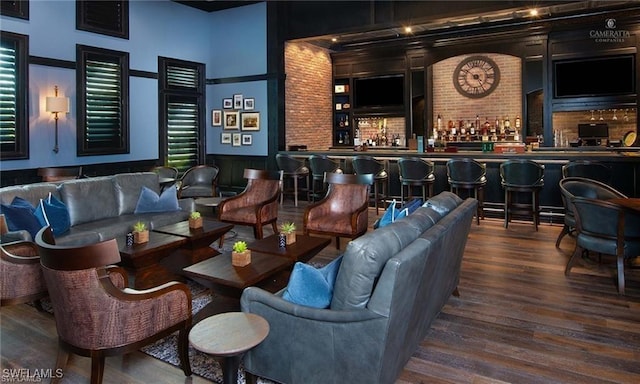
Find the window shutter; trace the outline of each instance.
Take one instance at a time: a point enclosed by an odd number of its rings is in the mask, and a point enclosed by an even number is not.
[[[83,0],[76,1],[76,29],[113,36],[128,39],[129,37],[129,4],[128,0],[95,1]]]
[[[26,91],[26,38],[3,32],[0,47],[0,151],[3,159],[16,159],[28,157],[28,131],[26,127],[26,102],[23,96]]]
[[[180,67],[171,65],[167,65],[167,88],[182,88],[191,89],[197,91],[199,87],[199,76],[197,68],[184,67]]]
[[[176,100],[167,102],[167,165],[178,168],[179,171],[184,172],[190,167],[198,164],[199,144],[198,135],[199,119],[199,107],[196,100],[191,100],[185,99],[180,101]]]

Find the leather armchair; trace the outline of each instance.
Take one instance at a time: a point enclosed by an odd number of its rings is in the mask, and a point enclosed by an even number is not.
[[[572,200],[575,197],[581,197],[605,200],[615,198],[625,198],[625,195],[611,187],[601,182],[592,179],[580,177],[567,177],[560,180],[559,185],[561,191],[561,195],[564,208],[564,225],[556,241],[556,248],[559,247],[562,238],[567,234],[571,235],[575,232],[576,222]]]
[[[79,247],[56,246],[50,227],[45,227],[36,234],[36,243],[40,252],[42,269],[51,300],[58,334],[59,346],[56,368],[64,370],[70,352],[92,358],[91,383],[101,383],[105,364],[105,357],[133,352],[145,345],[179,331],[178,351],[182,369],[187,376],[192,375],[188,357],[188,330],[191,324],[191,294],[185,283],[171,282],[148,290],[135,290],[127,287],[127,275],[124,269],[112,265],[121,261],[116,239]]]
[[[181,179],[180,179],[178,191],[178,198],[183,198],[190,197],[194,198],[199,197],[213,197],[217,196],[217,181],[219,173],[219,168],[214,165],[199,165],[186,170]]]
[[[82,166],[75,167],[47,167],[38,169],[38,176],[40,176],[44,182],[57,182],[61,181],[74,179],[78,179],[83,177]]]
[[[244,176],[248,181],[244,191],[237,195],[228,198],[222,201],[218,207],[218,219],[221,221],[235,224],[252,226],[254,231],[254,237],[257,239],[263,239],[263,225],[271,224],[275,234],[277,231],[278,201],[280,195],[283,175],[282,171],[272,171],[252,169],[244,169]],[[219,247],[223,245],[224,237],[220,237]]]
[[[45,285],[40,266],[40,259],[36,244],[28,241],[19,241],[0,245],[0,306],[19,304],[35,301],[37,308],[42,310],[39,300],[47,294],[46,285]]]
[[[366,232],[368,224],[368,207],[370,186],[373,182],[373,174],[362,174],[358,175],[334,173],[325,173],[325,181],[328,185],[328,190],[325,198],[318,202],[310,204],[306,207],[303,219],[303,225],[304,235],[313,233],[330,235],[336,237],[336,247],[340,249],[340,237],[356,238]]]
[[[577,197],[573,197],[572,202],[576,219],[576,247],[565,268],[565,275],[569,275],[572,267],[585,251],[592,251],[616,256],[618,290],[618,294],[625,295],[624,263],[640,255],[640,214],[631,210],[627,210],[616,204],[602,200]]]

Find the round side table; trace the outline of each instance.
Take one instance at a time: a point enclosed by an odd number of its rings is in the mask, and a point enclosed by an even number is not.
[[[239,365],[241,355],[263,341],[269,333],[269,323],[263,318],[255,314],[240,312],[226,312],[206,318],[195,325],[189,333],[189,341],[194,348],[202,352],[215,356],[224,357],[223,368],[223,383],[228,384],[236,384]]]

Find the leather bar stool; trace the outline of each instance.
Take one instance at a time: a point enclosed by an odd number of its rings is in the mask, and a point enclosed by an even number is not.
[[[383,203],[387,196],[387,192],[388,172],[386,168],[386,162],[379,161],[371,156],[363,155],[357,155],[352,160],[352,164],[355,174],[363,175],[366,174],[374,174],[373,186],[373,190],[372,192],[377,216],[379,213],[379,203]]]
[[[478,226],[480,222],[480,217],[484,218],[484,188],[487,182],[486,175],[486,164],[469,158],[461,158],[459,159],[450,159],[446,164],[448,181],[452,192],[459,194],[459,190],[465,190],[469,193],[473,190],[473,195],[478,201],[476,217]]]
[[[504,225],[506,229],[513,213],[524,214],[531,214],[536,231],[538,230],[540,208],[539,199],[539,194],[544,185],[544,165],[538,163],[534,161],[522,159],[513,159],[505,162],[500,165],[501,184],[505,191],[504,202],[505,221]],[[517,202],[514,201],[515,194],[528,193],[531,195],[531,203]]]
[[[404,193],[405,187],[407,187],[408,195],[408,200],[412,200],[412,191],[414,187],[421,187],[422,193],[422,200],[426,201],[427,197],[431,197],[433,194],[433,185],[435,181],[434,169],[434,165],[432,162],[416,157],[406,157],[398,160],[399,173],[399,177],[401,185],[401,201],[404,202]]]
[[[344,173],[340,168],[340,164],[338,161],[331,159],[325,155],[311,155],[308,160],[311,173],[311,177],[310,188],[308,188],[308,200],[312,201],[323,199],[326,191],[325,173]]]
[[[307,179],[306,185],[308,189],[309,182],[309,170],[305,165],[304,160],[300,160],[285,154],[276,154],[276,162],[279,169],[283,171],[283,186],[280,198],[280,203],[282,206],[285,193],[286,194],[293,194],[294,198],[294,205],[298,207],[299,179]],[[293,190],[287,189],[284,188],[284,184],[289,179],[293,181]],[[305,187],[304,191],[306,191]]]
[[[609,167],[597,161],[583,160],[574,160],[562,166],[562,174],[563,178],[570,177],[578,177],[592,179],[606,184],[610,184],[612,176],[612,172]]]

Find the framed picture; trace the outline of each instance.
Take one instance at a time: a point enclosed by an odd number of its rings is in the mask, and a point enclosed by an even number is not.
[[[230,98],[224,98],[223,101],[223,109],[232,109],[233,107],[233,100]]]
[[[233,108],[236,109],[242,109],[243,107],[243,98],[242,94],[237,94],[233,95]]]
[[[231,144],[232,140],[232,136],[231,133],[221,133],[221,144]]]
[[[224,111],[224,129],[227,130],[235,130],[239,129],[239,112],[237,111]]]
[[[241,113],[242,119],[242,130],[251,131],[257,131],[260,129],[259,126],[259,112],[250,112],[246,113]]]
[[[222,111],[220,110],[212,110],[212,126],[222,126]]]
[[[233,133],[232,138],[232,146],[241,146],[241,134],[239,133]]]
[[[242,134],[242,145],[252,145],[252,135],[250,134]]]
[[[255,100],[254,98],[245,98],[244,101],[244,110],[254,110]]]

